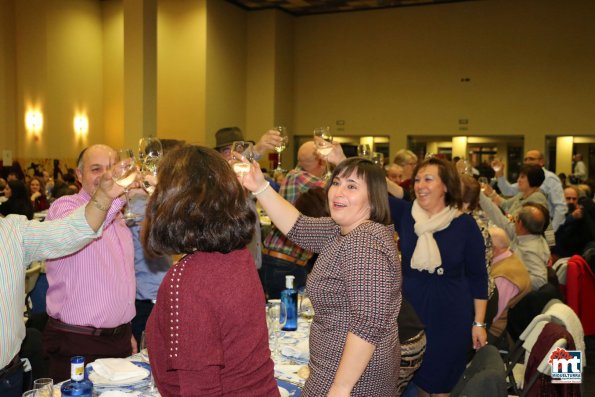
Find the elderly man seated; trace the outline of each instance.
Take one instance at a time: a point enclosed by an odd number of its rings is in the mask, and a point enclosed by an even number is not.
[[[511,250],[522,260],[530,275],[532,288],[535,292],[541,287],[547,283],[547,265],[550,255],[550,250],[548,244],[543,235],[543,233],[549,223],[549,212],[545,206],[535,203],[525,203],[519,211],[514,219],[512,220],[502,214],[500,210],[483,192],[480,196],[480,205],[490,220],[497,226],[505,230],[511,241]]]
[[[507,324],[508,309],[514,306],[527,294],[531,291],[531,281],[529,273],[519,257],[510,250],[510,240],[503,228],[493,227],[488,230],[492,240],[493,254],[490,272],[498,290],[498,310],[489,329],[489,338],[494,339],[500,337]]]

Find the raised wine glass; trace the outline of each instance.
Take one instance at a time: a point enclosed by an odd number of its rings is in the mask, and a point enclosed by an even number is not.
[[[253,143],[246,141],[234,141],[232,144],[232,158],[230,162],[235,173],[241,177],[245,176],[250,170],[251,164],[255,157],[254,156]],[[235,156],[234,152],[243,155],[246,160],[248,160],[248,163],[244,162],[240,159]]]
[[[315,129],[313,133],[314,139],[317,149],[320,155],[324,156],[326,163],[326,172],[323,178],[327,180],[331,177],[330,167],[328,161],[328,156],[333,149],[333,137],[330,132],[330,127],[319,127]]]
[[[130,208],[129,191],[129,186],[135,181],[137,174],[137,170],[136,161],[132,149],[121,149],[116,152],[116,157],[115,162],[112,167],[112,177],[115,183],[124,188],[125,195],[127,203],[127,208],[123,216],[126,221],[133,220],[138,216],[132,212]]]
[[[357,149],[358,155],[359,157],[370,158],[371,156],[371,152],[370,145],[368,144],[360,144]]]
[[[157,137],[144,137],[139,140],[139,159],[141,166],[142,185],[149,195],[150,195],[154,192],[158,165],[163,155],[163,150],[161,142]]]
[[[275,173],[281,172],[282,173],[286,171],[282,168],[281,161],[281,154],[286,148],[288,141],[287,130],[285,126],[278,126],[273,129],[279,131],[281,140],[278,146],[277,144],[274,149],[278,155],[277,167],[274,170]]]
[[[489,184],[488,178],[483,176],[478,178],[478,182],[480,185],[480,189],[482,192],[485,191],[485,186]]]
[[[373,162],[375,164],[382,168],[384,167],[384,154],[380,152],[373,152],[371,159]]]

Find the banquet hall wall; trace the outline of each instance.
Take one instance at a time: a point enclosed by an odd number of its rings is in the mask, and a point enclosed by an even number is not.
[[[115,146],[133,146],[140,136],[153,134],[213,146],[215,129],[236,124],[246,130],[248,138],[256,139],[265,129],[284,122],[295,135],[307,135],[317,125],[339,127],[341,135],[390,135],[390,154],[407,145],[407,135],[523,135],[525,147],[545,149],[545,136],[595,136],[595,121],[591,108],[595,100],[595,24],[595,2],[588,0],[561,2],[554,0],[489,0],[298,17],[274,10],[249,12],[221,0],[2,0],[0,10],[0,150],[10,149],[16,159],[72,158],[87,144],[102,142]],[[32,107],[41,109],[45,121],[39,135],[25,130],[25,112]],[[87,136],[74,136],[73,119],[75,112],[85,113],[90,121]],[[152,10],[156,13],[156,27],[143,14]],[[145,62],[133,62],[140,56]]]

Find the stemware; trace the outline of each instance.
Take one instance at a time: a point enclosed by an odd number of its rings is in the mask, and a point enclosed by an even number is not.
[[[139,159],[141,166],[142,185],[145,190],[150,195],[154,192],[158,165],[163,155],[163,150],[161,142],[157,137],[144,137],[139,140]]]
[[[136,161],[132,149],[121,149],[117,151],[114,165],[112,167],[112,177],[115,183],[116,183],[124,188],[125,195],[127,203],[127,208],[124,214],[124,219],[129,220],[133,220],[138,216],[132,212],[130,207],[129,192],[129,187],[134,181],[136,179],[137,171]]]
[[[275,173],[282,173],[286,171],[282,167],[281,154],[286,148],[288,141],[287,131],[286,127],[282,126],[278,126],[273,129],[279,131],[281,140],[279,144],[274,147],[275,150],[278,155],[277,167],[274,170]]]
[[[330,169],[328,161],[328,157],[333,149],[332,141],[333,143],[333,137],[330,131],[330,127],[319,127],[314,130],[313,134],[315,143],[318,151],[320,155],[324,156],[326,163],[326,172],[324,176],[324,179],[328,180],[331,175]]]
[[[373,162],[375,164],[382,168],[384,167],[384,154],[379,152],[374,152],[371,159]]]
[[[480,185],[480,189],[482,192],[485,191],[485,187],[489,182],[487,177],[483,177],[483,176],[478,178],[478,182]]]
[[[148,362],[149,362],[149,358],[148,354],[147,343],[146,330],[143,330],[141,336],[140,344],[139,348],[139,352],[143,361]],[[149,392],[152,393],[155,391],[154,379],[153,378],[152,372],[151,370],[150,377],[150,381]]]
[[[33,389],[37,391],[36,396],[41,397],[53,397],[53,378],[40,378],[33,381]]]
[[[245,176],[250,170],[251,164],[255,157],[253,149],[253,143],[246,141],[234,141],[232,144],[232,157],[231,161],[232,167],[235,173],[241,177]],[[238,153],[244,156],[248,163],[241,161],[241,159],[235,157],[234,153]]]
[[[280,354],[278,335],[281,329],[285,324],[287,320],[287,309],[284,303],[276,300],[274,301],[269,301],[266,306],[268,324],[269,328],[269,332],[273,337],[273,357],[278,357]]]
[[[357,152],[359,157],[370,158],[372,153],[369,144],[360,144],[359,146],[358,144]]]

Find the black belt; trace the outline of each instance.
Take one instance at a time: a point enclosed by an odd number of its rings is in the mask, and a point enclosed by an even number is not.
[[[23,366],[23,362],[20,359],[19,355],[17,354],[11,361],[10,363],[6,365],[3,369],[0,370],[0,379],[13,374],[14,372]]]
[[[121,333],[128,327],[129,327],[129,323],[121,325],[117,327],[113,328],[97,328],[85,326],[81,326],[68,324],[64,323],[59,320],[49,317],[48,322],[49,325],[58,330],[77,334],[93,336],[113,336],[117,335]]]

